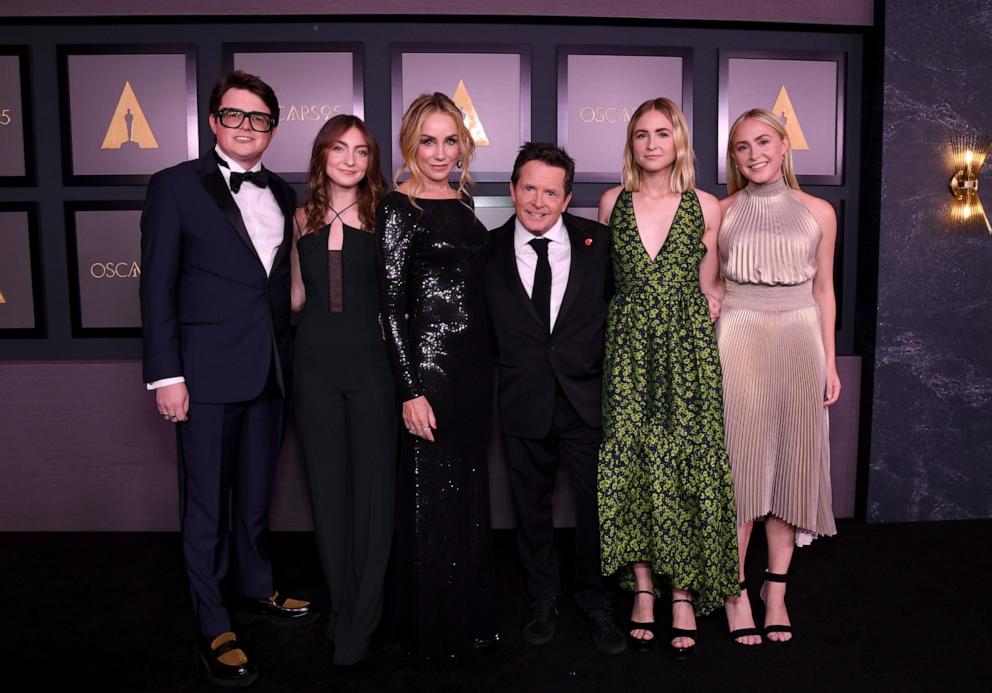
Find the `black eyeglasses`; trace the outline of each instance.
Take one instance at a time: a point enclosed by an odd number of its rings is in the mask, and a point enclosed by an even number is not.
[[[263,133],[271,131],[276,126],[276,121],[274,117],[268,113],[258,112],[247,112],[241,109],[229,108],[221,108],[214,114],[217,119],[224,127],[233,129],[240,128],[246,117],[248,118],[249,125],[252,130]]]

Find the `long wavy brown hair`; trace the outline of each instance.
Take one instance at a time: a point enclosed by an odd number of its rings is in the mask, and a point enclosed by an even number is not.
[[[314,140],[308,174],[308,194],[304,207],[306,218],[306,227],[301,231],[305,234],[315,232],[325,225],[325,219],[330,207],[329,192],[331,181],[326,171],[328,150],[351,128],[357,129],[363,136],[368,146],[368,166],[365,177],[359,183],[358,215],[363,231],[374,232],[374,213],[386,189],[386,182],[381,172],[379,148],[375,139],[363,120],[354,115],[340,114],[327,121],[318,132]]]

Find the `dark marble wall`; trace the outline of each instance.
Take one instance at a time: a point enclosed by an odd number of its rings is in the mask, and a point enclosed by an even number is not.
[[[992,517],[992,270],[992,237],[984,231],[953,232],[948,225],[950,167],[947,141],[958,130],[992,134],[992,0],[901,0],[885,3],[885,46],[882,181],[873,416],[867,515],[873,521],[934,520]],[[981,182],[986,209],[992,214],[992,177],[987,168]]]

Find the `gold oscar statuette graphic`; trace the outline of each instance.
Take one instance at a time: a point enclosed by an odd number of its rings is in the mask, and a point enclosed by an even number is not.
[[[793,150],[808,151],[809,147],[785,85],[783,84],[771,110],[777,116],[787,132]]]
[[[470,132],[476,145],[480,147],[490,146],[490,142],[483,125],[463,80],[460,80],[455,91],[452,100],[461,111],[463,115],[465,125]]]
[[[150,127],[133,89],[128,81],[126,81],[117,105],[107,130],[101,149],[105,150],[136,146],[142,149],[158,149],[159,145]]]

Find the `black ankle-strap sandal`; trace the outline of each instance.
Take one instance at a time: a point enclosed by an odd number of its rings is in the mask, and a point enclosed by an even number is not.
[[[765,625],[763,629],[764,634],[768,640],[776,644],[785,644],[790,640],[776,640],[767,638],[768,633],[785,633],[792,634],[793,632],[791,625],[775,624],[770,625]],[[788,583],[788,573],[773,573],[766,570],[764,574],[764,582]]]
[[[650,649],[656,635],[655,621],[649,622],[642,622],[636,621],[631,618],[629,622],[628,634],[628,639],[632,645],[641,651],[646,651]],[[650,638],[640,638],[634,637],[631,633],[635,630],[642,630],[650,632],[653,636]],[[634,599],[639,594],[649,594],[656,600],[657,597],[653,591],[645,590],[638,590],[634,592]]]
[[[737,638],[754,635],[759,637],[762,633],[755,627],[747,627],[729,631],[729,638],[737,644],[743,646],[748,646],[743,643],[737,642]],[[747,589],[745,581],[740,581],[740,587],[743,597]]]
[[[691,645],[687,647],[677,647],[670,641],[670,650],[674,657],[678,659],[684,659],[692,654],[696,646],[695,642]],[[672,626],[670,630],[672,642],[677,638],[682,637],[691,638],[695,641],[697,636],[697,629],[683,629]],[[672,600],[672,604],[683,602],[692,605],[692,600],[681,598]]]

